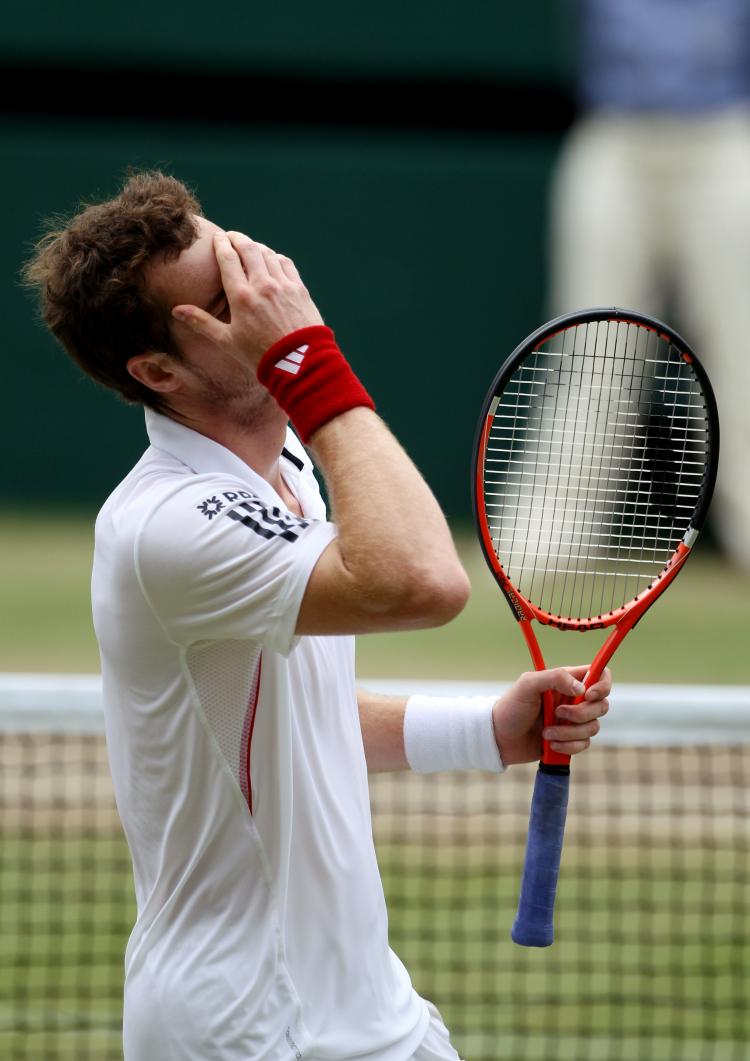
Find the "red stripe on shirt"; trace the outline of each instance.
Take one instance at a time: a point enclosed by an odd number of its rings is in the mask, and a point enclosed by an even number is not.
[[[241,787],[251,813],[253,813],[251,773],[251,750],[253,733],[259,698],[262,664],[262,654],[260,654],[257,663],[251,686],[248,707],[243,726],[241,749],[240,779]]]

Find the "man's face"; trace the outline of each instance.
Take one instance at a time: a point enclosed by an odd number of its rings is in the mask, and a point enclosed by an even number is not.
[[[183,358],[175,363],[186,396],[213,409],[220,405],[223,416],[246,426],[253,426],[263,408],[273,404],[268,393],[259,383],[251,368],[171,316],[172,307],[182,304],[194,305],[225,322],[230,321],[230,313],[213,247],[213,233],[224,231],[204,217],[195,217],[198,238],[174,260],[153,262],[146,270],[146,281],[149,293],[170,317],[170,328],[176,346]]]

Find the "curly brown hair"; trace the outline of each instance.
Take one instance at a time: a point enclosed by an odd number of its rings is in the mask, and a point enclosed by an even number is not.
[[[146,293],[144,269],[154,258],[174,259],[197,238],[194,216],[203,214],[200,203],[181,181],[157,171],[130,174],[117,197],[102,203],[83,205],[80,211],[68,220],[53,218],[22,272],[24,283],[38,292],[43,320],[73,359],[90,377],[118,392],[126,400],[160,409],[165,407],[157,394],[128,374],[127,363],[132,356],[152,350],[180,356],[170,333],[168,315]]]

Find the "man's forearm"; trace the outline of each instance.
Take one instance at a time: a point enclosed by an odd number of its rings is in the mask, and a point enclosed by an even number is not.
[[[342,562],[363,594],[369,594],[375,609],[380,599],[387,608],[394,602],[417,617],[426,610],[445,610],[447,619],[460,610],[468,596],[469,586],[441,509],[416,467],[379,417],[369,409],[355,408],[327,423],[313,435],[310,444],[330,492],[333,518],[339,530],[338,544]]]
[[[379,772],[409,770],[404,748],[404,719],[407,697],[395,697],[382,695],[358,688],[357,693],[360,723],[368,770],[372,773]]]

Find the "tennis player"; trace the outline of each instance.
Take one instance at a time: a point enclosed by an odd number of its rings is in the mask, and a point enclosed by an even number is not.
[[[347,363],[289,258],[210,222],[182,183],[159,173],[134,175],[115,199],[86,209],[41,242],[26,277],[40,287],[45,319],[76,361],[92,376],[145,406],[150,448],[101,509],[96,529],[92,604],[102,663],[108,747],[118,806],[132,854],[138,914],[126,955],[124,1050],[127,1061],[447,1061],[458,1058],[436,1009],[415,993],[406,970],[388,946],[386,910],[372,841],[366,770],[501,769],[540,755],[540,693],[547,688],[569,697],[580,691],[583,667],[523,675],[502,698],[386,698],[355,689],[353,634],[430,627],[447,622],[463,608],[470,590],[439,506],[411,462],[374,411],[372,400]],[[607,707],[608,675],[549,733],[558,749],[574,755],[587,747]],[[329,522],[304,443],[310,447],[330,492],[334,521]],[[381,357],[394,357],[384,334]]]

